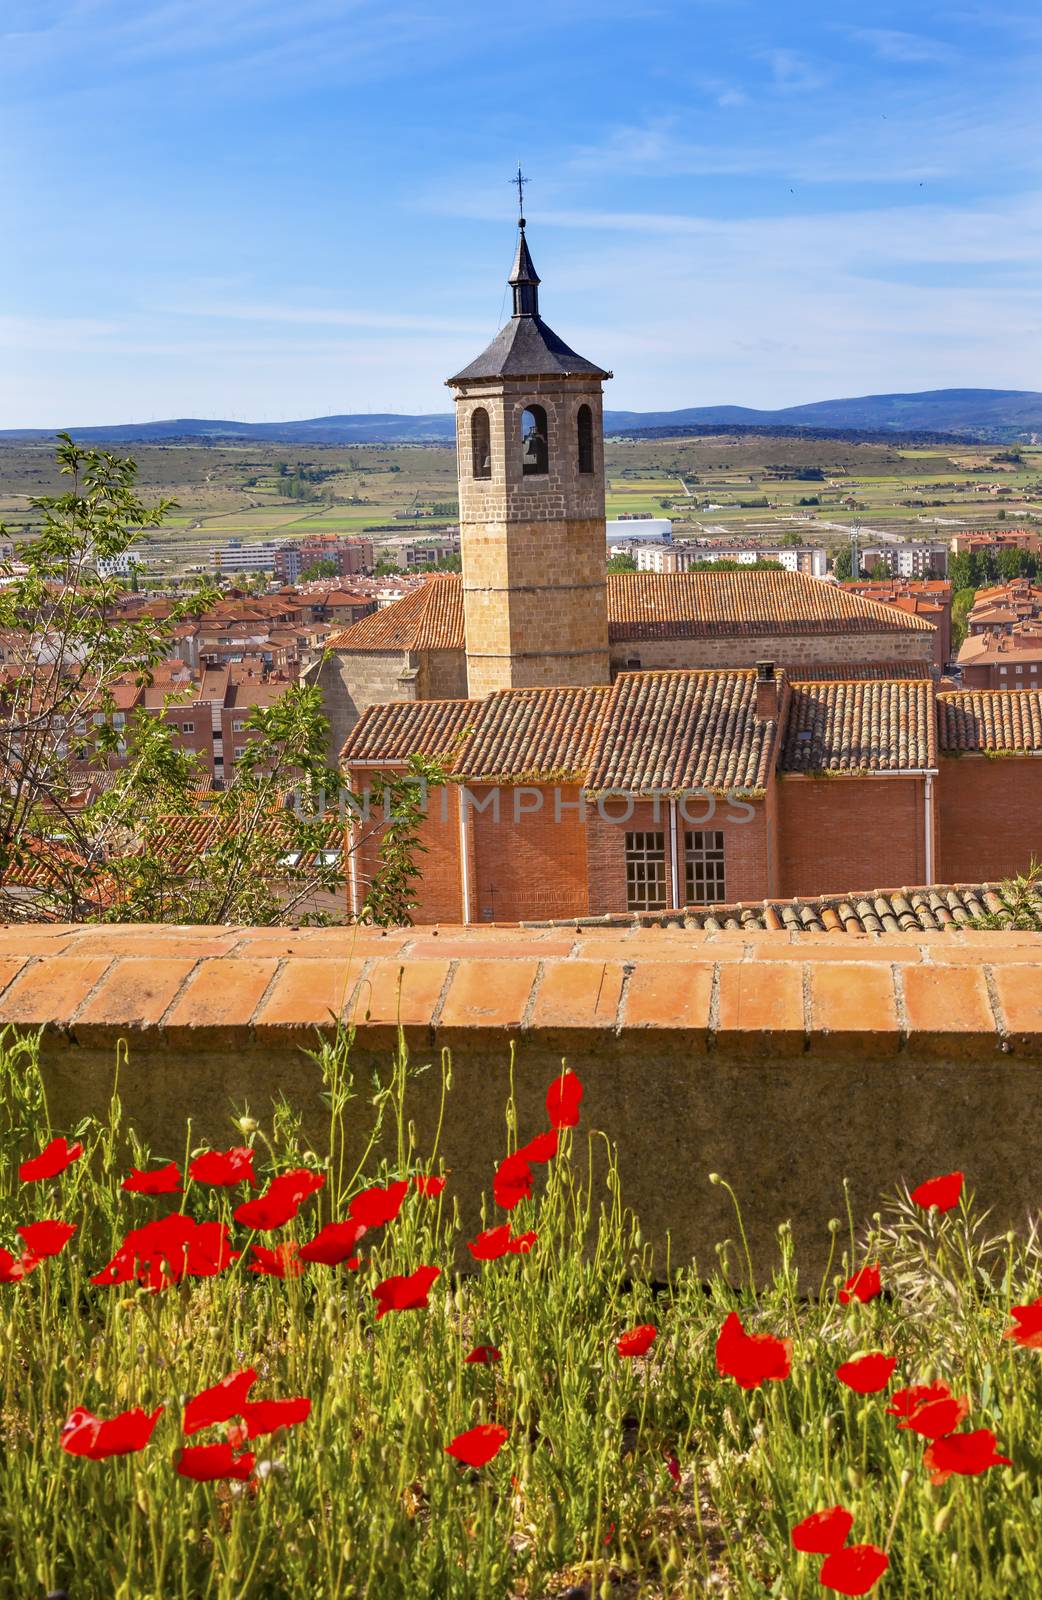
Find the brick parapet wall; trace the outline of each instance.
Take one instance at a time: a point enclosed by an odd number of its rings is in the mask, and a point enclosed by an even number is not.
[[[0,1023],[40,1031],[51,1116],[60,1129],[109,1104],[116,1041],[129,1044],[118,1087],[127,1115],[158,1154],[177,1155],[190,1117],[193,1143],[231,1139],[231,1114],[245,1105],[262,1118],[282,1095],[301,1113],[305,1137],[320,1149],[327,1121],[319,1069],[307,1052],[337,1016],[356,1028],[352,1054],[360,1083],[389,1070],[399,1023],[414,1063],[436,1063],[442,1046],[452,1051],[454,1077],[441,1142],[466,1224],[477,1219],[494,1161],[505,1149],[503,1109],[513,1075],[522,1130],[540,1126],[545,1085],[565,1056],[586,1082],[588,1119],[618,1144],[623,1191],[663,1261],[668,1231],[673,1261],[705,1256],[734,1226],[707,1173],[721,1171],[739,1188],[755,1252],[773,1252],[774,1227],[789,1216],[811,1264],[827,1249],[826,1219],[841,1212],[846,1177],[859,1215],[871,1211],[881,1189],[959,1167],[989,1197],[996,1229],[1027,1216],[1042,1113],[1037,1087],[1042,1043],[1042,935],[1018,932],[887,935],[710,932],[677,928],[307,930],[101,927],[0,930]],[[435,1069],[410,1085],[410,1110],[424,1145],[438,1121],[440,1079]]]

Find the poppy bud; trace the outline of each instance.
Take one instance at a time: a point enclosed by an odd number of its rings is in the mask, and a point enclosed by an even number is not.
[[[245,1135],[259,1131],[259,1124],[255,1119],[248,1115],[244,1115],[236,1120],[236,1125],[241,1133]]]
[[[708,1176],[708,1181],[714,1185],[719,1185],[722,1181],[720,1174],[712,1171]]]
[[[853,1466],[847,1467],[846,1476],[847,1480],[851,1488],[856,1491],[861,1487],[863,1480],[861,1474]]]
[[[933,1526],[934,1534],[939,1536],[943,1533],[954,1510],[955,1503],[953,1499],[940,1509],[935,1516]]]
[[[838,1233],[842,1224],[838,1218],[830,1218],[827,1225],[830,1234],[834,1235]]]

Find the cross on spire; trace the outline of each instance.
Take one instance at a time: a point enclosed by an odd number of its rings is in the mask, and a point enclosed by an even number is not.
[[[530,180],[524,177],[522,171],[520,164],[519,165],[516,177],[511,180],[512,184],[516,184],[518,190],[519,204],[519,226],[523,229],[525,226],[523,188]]]

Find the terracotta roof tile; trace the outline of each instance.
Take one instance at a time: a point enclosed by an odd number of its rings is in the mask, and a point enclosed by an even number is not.
[[[787,900],[780,899],[695,907],[656,913],[621,913],[579,920],[584,927],[680,927],[709,931],[775,931],[871,934],[959,931],[985,918],[1042,931],[1042,885],[1036,885],[1033,893],[1012,903],[1001,885],[987,884],[888,889]],[[532,922],[521,926],[537,927],[576,926],[575,918],[554,922]]]
[[[351,627],[327,639],[327,648],[364,651],[443,649],[463,650],[464,646],[463,592],[460,577],[455,574],[434,575],[390,605],[361,619]]]
[[[781,770],[795,773],[826,771],[894,771],[934,767],[936,752],[932,683],[919,680],[861,681],[794,683],[780,766]]]
[[[777,722],[756,718],[756,670],[718,672],[682,671],[621,674],[616,680],[603,719],[585,787],[592,792],[649,792],[680,793],[696,789],[719,791],[760,791],[765,787],[774,745]]]
[[[608,574],[608,605],[610,633],[613,640],[666,637],[709,637],[719,635],[756,635],[764,633],[896,633],[928,630],[932,624],[846,591],[834,584],[800,573],[767,571],[731,572],[662,573]]]
[[[1042,690],[961,690],[937,694],[939,744],[944,753],[983,751],[1009,752],[1042,751]]]
[[[611,690],[606,687],[529,689],[498,692],[479,704],[480,714],[456,761],[455,770],[475,782],[489,775],[498,781],[517,782],[581,780],[589,764],[594,743]]]
[[[799,572],[693,572],[670,574],[650,573],[607,575],[609,636],[612,641],[681,637],[756,636],[766,632],[789,634],[899,633],[930,630],[932,623]],[[329,648],[351,650],[464,649],[463,581],[457,573],[432,576],[397,601],[327,639]]]
[[[432,700],[378,704],[367,707],[349,735],[341,752],[341,759],[345,764],[374,762],[403,765],[413,753],[419,753],[435,758],[443,758],[457,750],[464,736],[480,718],[484,708],[484,702],[464,700]]]

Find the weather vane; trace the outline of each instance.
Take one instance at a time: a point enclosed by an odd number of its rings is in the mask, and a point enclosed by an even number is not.
[[[511,180],[512,184],[516,184],[518,190],[519,202],[519,226],[525,227],[523,189],[530,180],[524,177],[519,163],[516,178]]]

